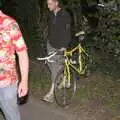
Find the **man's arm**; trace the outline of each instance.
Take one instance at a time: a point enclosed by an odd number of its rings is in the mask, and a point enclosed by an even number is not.
[[[15,20],[11,19],[10,20],[10,26],[9,24],[10,28],[10,34],[12,42],[12,44],[18,56],[20,69],[21,77],[21,78],[18,88],[18,96],[21,97],[26,95],[28,91],[28,75],[29,63],[27,49],[24,39],[18,24],[17,24]]]
[[[64,36],[65,40],[64,44],[65,42],[65,47],[66,49],[71,41],[72,37],[71,24],[71,18],[68,12],[65,12],[64,18],[65,28],[65,35]]]
[[[29,65],[29,61],[28,57],[27,50],[22,51],[17,53],[18,54],[19,62],[21,76],[21,80],[19,84],[18,91],[19,98],[20,97],[25,96],[28,92],[28,77]]]

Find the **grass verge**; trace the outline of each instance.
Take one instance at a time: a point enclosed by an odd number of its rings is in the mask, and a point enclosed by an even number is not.
[[[117,65],[117,62],[110,59],[105,56],[105,57],[94,56],[96,57],[93,59],[92,68],[91,67],[92,74],[86,78],[82,78],[79,80],[78,89],[74,98],[73,99],[72,103],[68,106],[67,110],[73,112],[78,115],[79,115],[83,114],[83,120],[93,120],[93,118],[97,120],[119,120],[120,118],[119,114],[120,112],[120,94],[119,96],[120,90],[120,76],[119,71],[120,67],[118,63]],[[48,90],[50,83],[50,73],[46,65],[44,65],[38,62],[31,62],[30,74],[29,78],[30,90],[31,90],[33,95],[37,97],[38,96],[44,95],[47,90]],[[85,115],[86,117],[85,119],[84,117]]]

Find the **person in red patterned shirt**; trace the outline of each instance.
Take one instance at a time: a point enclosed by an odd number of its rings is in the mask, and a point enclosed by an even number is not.
[[[17,102],[17,95],[20,97],[27,95],[28,91],[28,78],[29,60],[27,50],[27,48],[21,32],[19,27],[17,23],[14,19],[9,16],[5,15],[1,10],[0,12],[0,107],[2,110],[5,116],[6,120],[20,120],[20,116],[18,107]],[[21,79],[18,85],[18,79],[16,67],[16,59],[15,52],[18,56],[19,64],[20,67]]]

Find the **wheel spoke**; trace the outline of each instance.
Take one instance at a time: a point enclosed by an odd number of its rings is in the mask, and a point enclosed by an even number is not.
[[[72,76],[70,77],[71,79],[69,82],[66,78],[68,77],[66,76],[64,76],[64,70],[61,71],[60,72],[56,78],[55,85],[55,89],[54,94],[55,92],[55,97],[56,103],[63,107],[64,107],[70,103],[71,99],[73,96],[75,92],[76,88],[75,84],[74,83],[75,80],[74,79],[72,71],[70,75]]]

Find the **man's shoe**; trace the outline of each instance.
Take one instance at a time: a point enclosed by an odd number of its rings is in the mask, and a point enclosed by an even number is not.
[[[54,95],[48,95],[48,94],[44,96],[43,100],[47,102],[53,103],[54,101]]]

